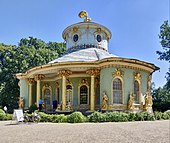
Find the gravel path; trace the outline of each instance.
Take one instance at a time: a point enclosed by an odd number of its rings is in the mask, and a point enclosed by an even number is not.
[[[57,123],[40,123],[36,124],[36,123],[27,124],[21,123],[17,125],[10,125],[10,121],[0,121],[0,143],[57,143],[170,143],[170,120],[166,120],[164,121],[150,121],[136,122],[114,123],[83,123],[79,124]]]

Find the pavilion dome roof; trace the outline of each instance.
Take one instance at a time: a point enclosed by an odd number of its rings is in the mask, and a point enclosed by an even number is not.
[[[82,49],[70,52],[71,53],[66,53],[66,54],[48,63],[64,62],[71,62],[84,61],[82,62],[86,61],[88,62],[89,61],[94,61],[101,60],[106,58],[117,57],[116,55],[111,54],[106,51],[102,49],[93,48],[90,48],[86,49]]]

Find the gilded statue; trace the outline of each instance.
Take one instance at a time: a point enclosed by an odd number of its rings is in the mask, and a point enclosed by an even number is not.
[[[133,110],[134,108],[134,97],[132,93],[131,93],[129,97],[128,106],[128,110]]]
[[[91,22],[91,18],[89,17],[87,12],[85,11],[81,11],[79,14],[80,19],[81,18],[85,18],[84,21],[85,22]]]
[[[62,110],[62,104],[58,104],[57,109],[58,110]]]
[[[145,96],[145,100],[144,109],[146,111],[148,111],[149,106],[151,109],[153,104],[152,100],[152,96],[151,95],[147,93]]]
[[[106,92],[104,92],[104,94],[102,98],[102,110],[107,110],[108,108],[108,98],[106,94]]]
[[[152,97],[150,94],[148,97],[148,107],[152,107],[153,104]]]
[[[22,108],[23,110],[24,106],[24,98],[23,97],[19,97],[19,108]]]
[[[71,111],[72,109],[71,103],[69,101],[68,104],[66,106],[66,110]]]

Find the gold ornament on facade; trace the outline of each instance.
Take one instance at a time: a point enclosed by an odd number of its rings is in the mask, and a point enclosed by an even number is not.
[[[81,18],[85,18],[84,21],[85,22],[91,22],[91,18],[89,17],[87,12],[83,10],[83,11],[80,12],[78,16]]]
[[[66,85],[71,85],[71,83],[69,79],[66,79]]]
[[[79,86],[82,85],[87,85],[88,86],[89,85],[87,79],[82,79],[79,84]]]
[[[139,72],[135,72],[134,74],[134,78],[137,80],[141,80],[141,74]]]
[[[69,70],[62,70],[58,72],[58,74],[60,77],[65,76],[67,77],[73,73]]]
[[[34,78],[37,82],[37,80],[41,80],[45,78],[45,75],[41,74],[39,74],[34,77]]]
[[[99,74],[100,72],[100,70],[98,69],[90,69],[86,71],[86,73],[92,76],[95,76]]]
[[[97,32],[100,33],[101,33],[101,28],[97,28]]]
[[[73,27],[73,32],[77,32],[78,30],[78,28],[77,27]]]
[[[44,87],[49,87],[49,83],[48,82],[44,82]]]
[[[121,69],[116,69],[116,73],[115,71],[112,75],[114,77],[118,76],[119,77],[123,77],[124,75],[124,71],[120,70]]]
[[[28,78],[28,80],[29,84],[33,84],[35,82],[34,78]]]
[[[55,83],[56,87],[59,87],[59,83],[57,82]]]

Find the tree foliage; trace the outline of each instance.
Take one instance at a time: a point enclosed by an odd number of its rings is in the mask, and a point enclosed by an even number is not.
[[[66,50],[65,45],[64,43],[51,42],[47,43],[39,39],[31,37],[27,38],[25,38],[21,39],[18,45],[19,46],[0,44],[0,92],[0,106],[7,106],[10,111],[14,110],[13,109],[18,107],[18,103],[19,92],[18,81],[15,76],[16,73],[22,73],[31,68],[37,66],[45,64],[57,57],[62,55],[65,51]]]
[[[152,95],[153,97],[153,109],[157,111],[163,111],[170,110],[170,67],[167,73],[167,77],[166,75],[167,82],[163,87],[163,88],[160,87],[156,89],[153,89]],[[170,65],[170,27],[167,20],[161,25],[160,29],[160,33],[159,36],[160,42],[163,48],[163,51],[156,51],[156,52],[159,56],[159,60],[164,60],[168,62]]]
[[[168,61],[169,65],[170,63],[170,26],[168,25],[168,21],[166,21],[161,25],[160,30],[160,35],[159,33],[160,42],[163,48],[163,51],[157,51],[156,53],[159,55],[159,59],[162,60]],[[167,73],[167,77],[166,75],[167,81],[167,85],[169,89],[170,87],[170,67],[168,72]]]
[[[164,87],[163,85],[163,88],[160,87],[156,89],[156,88],[153,87],[152,93],[153,101],[153,110],[155,111],[159,111],[163,112],[167,110],[170,110],[170,91],[168,87],[167,88],[167,83]]]

